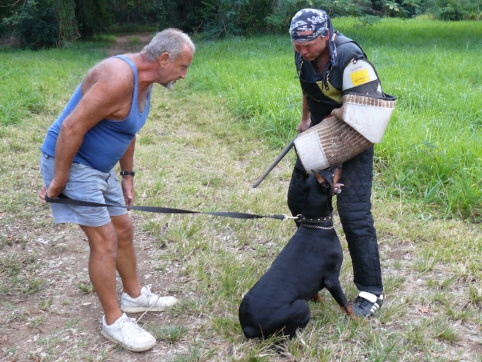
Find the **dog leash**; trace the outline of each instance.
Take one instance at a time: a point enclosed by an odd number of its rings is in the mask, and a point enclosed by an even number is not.
[[[235,212],[205,212],[163,207],[147,206],[137,206],[115,205],[91,202],[78,200],[69,198],[63,194],[60,194],[58,198],[51,198],[46,195],[45,197],[45,201],[51,203],[64,204],[93,207],[116,207],[125,208],[128,210],[133,210],[157,213],[176,214],[202,214],[243,219],[250,219],[269,218],[281,220],[294,219],[295,221],[298,217],[292,217],[285,214],[263,215]]]

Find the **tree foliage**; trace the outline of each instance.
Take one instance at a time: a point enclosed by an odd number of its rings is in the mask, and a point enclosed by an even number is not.
[[[45,47],[51,47],[56,45],[59,35],[59,29],[56,18],[55,9],[51,5],[48,0],[33,0],[22,3],[18,10],[12,13],[10,17],[2,19],[2,28],[14,28],[16,37],[22,46],[35,50]]]
[[[0,36],[16,38],[21,47],[35,49],[54,46],[63,47],[69,45],[78,38],[86,39],[106,31],[113,25],[121,27],[130,24],[154,24],[159,29],[167,27],[177,27],[189,33],[196,33],[211,38],[228,36],[286,32],[291,18],[297,10],[307,7],[325,9],[332,17],[343,16],[357,17],[363,23],[370,24],[382,17],[394,17],[409,18],[422,15],[448,21],[456,21],[465,19],[480,20],[482,0],[206,0],[202,1],[186,0],[107,0],[103,1],[91,0],[0,0]]]

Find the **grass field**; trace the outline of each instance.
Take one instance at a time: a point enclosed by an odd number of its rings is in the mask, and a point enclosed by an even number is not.
[[[387,197],[405,199],[425,213],[446,217],[461,217],[478,221],[482,216],[481,166],[482,150],[481,142],[482,110],[480,98],[482,75],[480,64],[482,40],[482,22],[447,23],[422,20],[405,21],[393,19],[384,20],[371,27],[359,28],[352,19],[334,19],[335,28],[358,41],[376,67],[386,92],[398,96],[398,104],[392,121],[381,144],[377,145],[377,165]],[[292,137],[300,116],[300,92],[293,63],[293,56],[288,37],[270,37],[259,39],[242,39],[202,44],[193,68],[196,75],[189,80],[193,88],[224,96],[236,116],[275,146],[286,144]]]
[[[141,316],[139,323],[154,333],[159,342],[151,352],[135,354],[114,346],[99,334],[99,322],[102,312],[87,274],[87,243],[75,226],[53,225],[50,210],[36,199],[41,183],[38,167],[39,147],[48,128],[88,68],[104,57],[107,51],[95,44],[79,44],[77,48],[34,52],[0,51],[0,298],[0,361],[19,361],[482,361],[482,309],[481,146],[481,22],[442,23],[429,21],[383,21],[370,28],[357,28],[350,19],[336,19],[335,27],[357,40],[376,66],[386,92],[398,96],[397,109],[382,142],[376,146],[376,170],[373,203],[387,300],[375,319],[359,322],[345,319],[330,296],[323,291],[324,303],[311,303],[312,319],[298,339],[282,342],[282,354],[272,348],[272,341],[249,341],[244,338],[236,314],[242,295],[256,282],[294,232],[293,223],[267,219],[246,221],[208,216],[162,215],[133,212],[142,282],[153,284],[153,291],[178,296],[183,302],[173,310]],[[292,52],[287,36],[197,43],[198,50],[186,80],[177,84],[173,93],[155,86],[149,122],[139,135],[136,151],[136,204],[184,208],[205,211],[235,211],[269,214],[287,213],[286,194],[294,157],[291,152],[256,190],[250,187],[292,137],[299,118],[300,91],[293,65]],[[335,222],[345,253],[341,282],[350,300],[356,296],[350,260],[337,216]]]

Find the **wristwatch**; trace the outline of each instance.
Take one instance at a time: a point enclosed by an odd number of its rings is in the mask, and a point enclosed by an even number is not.
[[[135,171],[120,171],[120,175],[123,176],[135,176]]]

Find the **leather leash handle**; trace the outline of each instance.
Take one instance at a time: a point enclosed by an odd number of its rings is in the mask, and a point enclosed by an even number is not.
[[[252,187],[255,188],[262,182],[271,171],[291,149],[293,147],[296,136],[283,150],[280,154],[258,179],[253,185]]]

